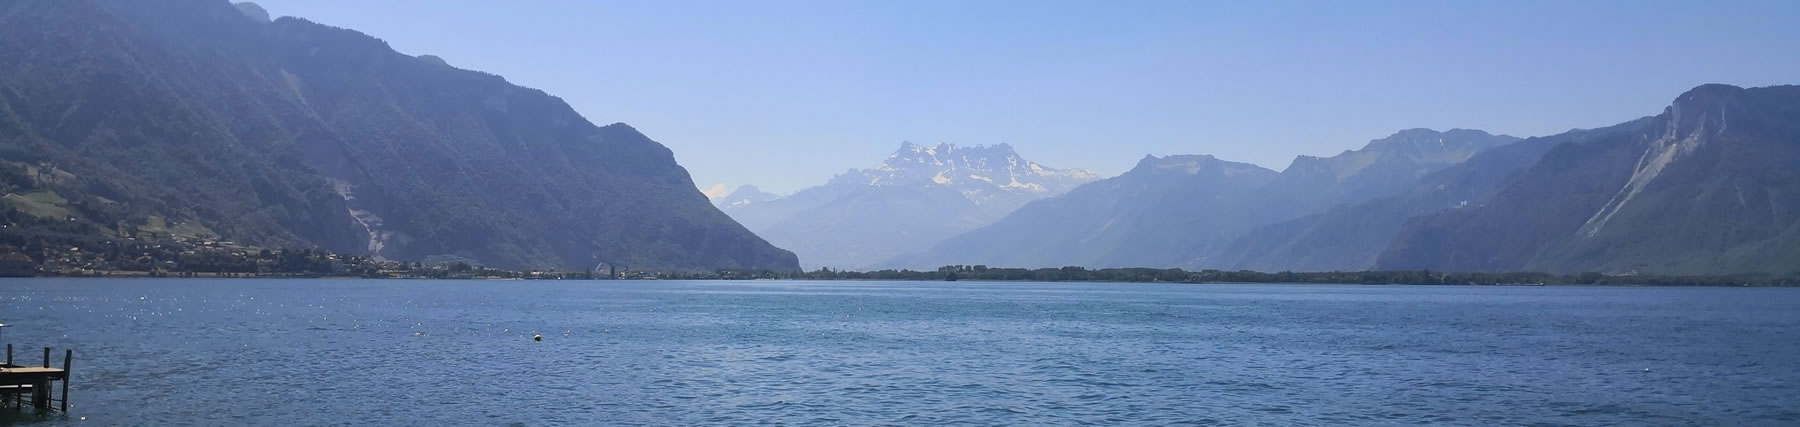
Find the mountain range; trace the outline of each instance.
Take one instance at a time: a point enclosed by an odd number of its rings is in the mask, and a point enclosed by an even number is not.
[[[1220,249],[1211,267],[1228,270],[1284,271],[1351,271],[1371,269],[1381,252],[1409,218],[1450,209],[1461,209],[1478,204],[1508,177],[1535,162],[1552,147],[1565,142],[1577,142],[1641,124],[1634,122],[1603,129],[1572,131],[1553,136],[1531,138],[1479,152],[1463,162],[1426,175],[1388,195],[1336,205],[1300,218],[1257,226]]]
[[[1047,267],[1067,265],[1277,271],[1326,271],[1387,270],[1593,272],[1617,274],[1792,274],[1800,257],[1800,176],[1791,165],[1800,164],[1800,86],[1750,88],[1708,84],[1679,95],[1661,114],[1611,126],[1524,139],[1470,130],[1407,130],[1332,157],[1299,157],[1282,173],[1205,156],[1147,157],[1128,173],[1080,187],[1062,196],[1031,203],[1006,218],[887,263],[883,267],[922,268],[948,264]]]
[[[1610,126],[1523,139],[1475,130],[1407,129],[1332,156],[1300,156],[1280,171],[1203,155],[1146,156],[1127,172],[1105,180],[1085,170],[1051,168],[1026,160],[1006,144],[967,147],[905,143],[874,168],[848,170],[819,185],[781,196],[745,186],[721,197],[722,186],[702,194],[670,150],[624,122],[597,126],[557,97],[429,55],[403,55],[375,37],[220,0],[68,0],[10,2],[0,8],[0,133],[0,235],[8,242],[50,238],[227,240],[258,247],[308,247],[402,261],[466,261],[500,268],[580,270],[605,265],[651,270],[932,268],[952,264],[1022,267],[1178,267],[1191,269],[1519,271],[1665,274],[1794,273],[1800,252],[1800,87],[1701,85],[1681,94],[1658,114]]]
[[[1009,144],[964,147],[948,144],[927,146],[906,142],[875,168],[849,170],[821,184],[781,198],[746,186],[715,202],[723,211],[777,245],[797,252],[804,267],[850,269],[869,267],[905,252],[924,249],[938,241],[992,222],[1031,201],[1060,194],[1098,177],[1086,170],[1049,168],[1020,157]]]
[[[1103,267],[1203,267],[1217,265],[1231,239],[1259,225],[1295,218],[1324,207],[1386,195],[1434,171],[1457,164],[1479,152],[1512,142],[1518,138],[1460,129],[1441,132],[1415,128],[1370,142],[1363,148],[1328,157],[1300,156],[1282,173],[1250,164],[1231,162],[1206,155],[1148,156],[1123,175],[1082,186],[1063,196],[1035,202],[996,223],[947,240],[927,250],[897,258],[884,267],[919,268],[948,264],[982,264],[1028,267],[1086,266]]]
[[[219,238],[268,247],[314,247],[399,260],[462,259],[497,267],[585,269],[601,263],[647,269],[797,269],[796,256],[764,241],[711,206],[667,148],[625,123],[596,126],[556,97],[489,74],[456,68],[439,57],[401,55],[381,40],[358,32],[289,17],[271,20],[259,6],[214,1],[69,0],[8,2],[0,11],[0,93],[0,181],[9,211],[71,224],[44,231],[135,238],[145,236]]]
[[[1409,219],[1372,267],[1386,269],[1428,269],[1459,271],[1519,271],[1684,274],[1749,273],[1787,274],[1800,270],[1800,170],[1800,86],[1746,88],[1710,83],[1681,94],[1660,114],[1578,140],[1554,145],[1530,166],[1513,175],[1471,208],[1436,212]]]

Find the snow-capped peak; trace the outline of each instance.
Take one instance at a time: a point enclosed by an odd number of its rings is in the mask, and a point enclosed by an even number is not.
[[[962,181],[973,181],[1004,186],[1010,183],[1017,188],[1031,188],[1044,187],[1043,192],[1056,185],[1039,181],[1065,179],[1080,181],[1094,179],[1092,172],[1078,169],[1054,169],[1023,159],[1007,144],[965,147],[945,143],[929,146],[904,141],[899,149],[892,154],[880,165],[862,172],[869,175],[869,186],[929,184],[952,185]]]
[[[1009,144],[962,146],[945,143],[930,145],[904,142],[877,167],[849,172],[836,179],[854,180],[862,185],[877,187],[895,186],[942,187],[954,189],[979,205],[993,203],[1015,207],[1033,199],[1056,195],[1098,178],[1092,172],[1080,169],[1055,169],[1021,158]]]

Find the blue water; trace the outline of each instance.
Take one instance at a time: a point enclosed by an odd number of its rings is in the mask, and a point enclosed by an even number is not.
[[[3,334],[27,363],[39,363],[44,345],[76,350],[71,414],[38,421],[46,424],[391,425],[796,424],[1213,424],[1320,425],[1360,424],[1791,425],[1800,421],[1800,289],[1478,287],[867,282],[526,282],[466,281],[29,279],[0,281],[0,322],[15,324]],[[9,414],[0,423],[38,420]]]

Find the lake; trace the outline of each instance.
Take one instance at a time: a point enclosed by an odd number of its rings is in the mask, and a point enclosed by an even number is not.
[[[446,425],[791,424],[1202,424],[1325,425],[1356,424],[1657,424],[1775,425],[1800,423],[1800,289],[870,282],[492,281],[133,279],[8,279],[0,282],[0,322],[25,363],[41,363],[42,346],[75,349],[71,414],[42,420],[8,412],[0,424]]]

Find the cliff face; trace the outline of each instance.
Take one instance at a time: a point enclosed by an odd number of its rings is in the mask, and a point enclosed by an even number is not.
[[[1746,89],[1723,85],[1702,85],[1680,96],[1661,114],[1632,130],[1614,133],[1585,142],[1557,145],[1533,166],[1512,178],[1481,206],[1419,218],[1408,223],[1379,259],[1378,268],[1461,271],[1530,270],[1534,271],[1684,274],[1752,273],[1792,273],[1800,256],[1800,175],[1792,166],[1800,163],[1800,85]]]
[[[1457,164],[1428,174],[1403,186],[1401,190],[1390,195],[1341,205],[1293,220],[1260,226],[1233,241],[1221,251],[1213,267],[1225,270],[1290,271],[1359,271],[1373,268],[1377,258],[1409,219],[1442,211],[1477,206],[1509,177],[1537,162],[1546,151],[1559,144],[1588,141],[1596,137],[1633,129],[1644,124],[1638,121],[1601,129],[1572,131],[1552,136],[1531,138],[1482,151]]]
[[[77,220],[105,226],[164,217],[192,232],[269,246],[301,245],[408,260],[442,257],[468,258],[493,266],[583,268],[602,262],[643,269],[797,268],[796,257],[765,242],[712,207],[666,148],[625,124],[595,126],[553,95],[507,83],[502,77],[452,67],[440,59],[406,56],[368,35],[292,18],[263,21],[224,1],[74,1],[14,3],[0,9],[0,50],[17,53],[0,57],[0,150],[11,169],[60,171],[59,179],[10,182],[14,192],[52,192],[82,205]]]

